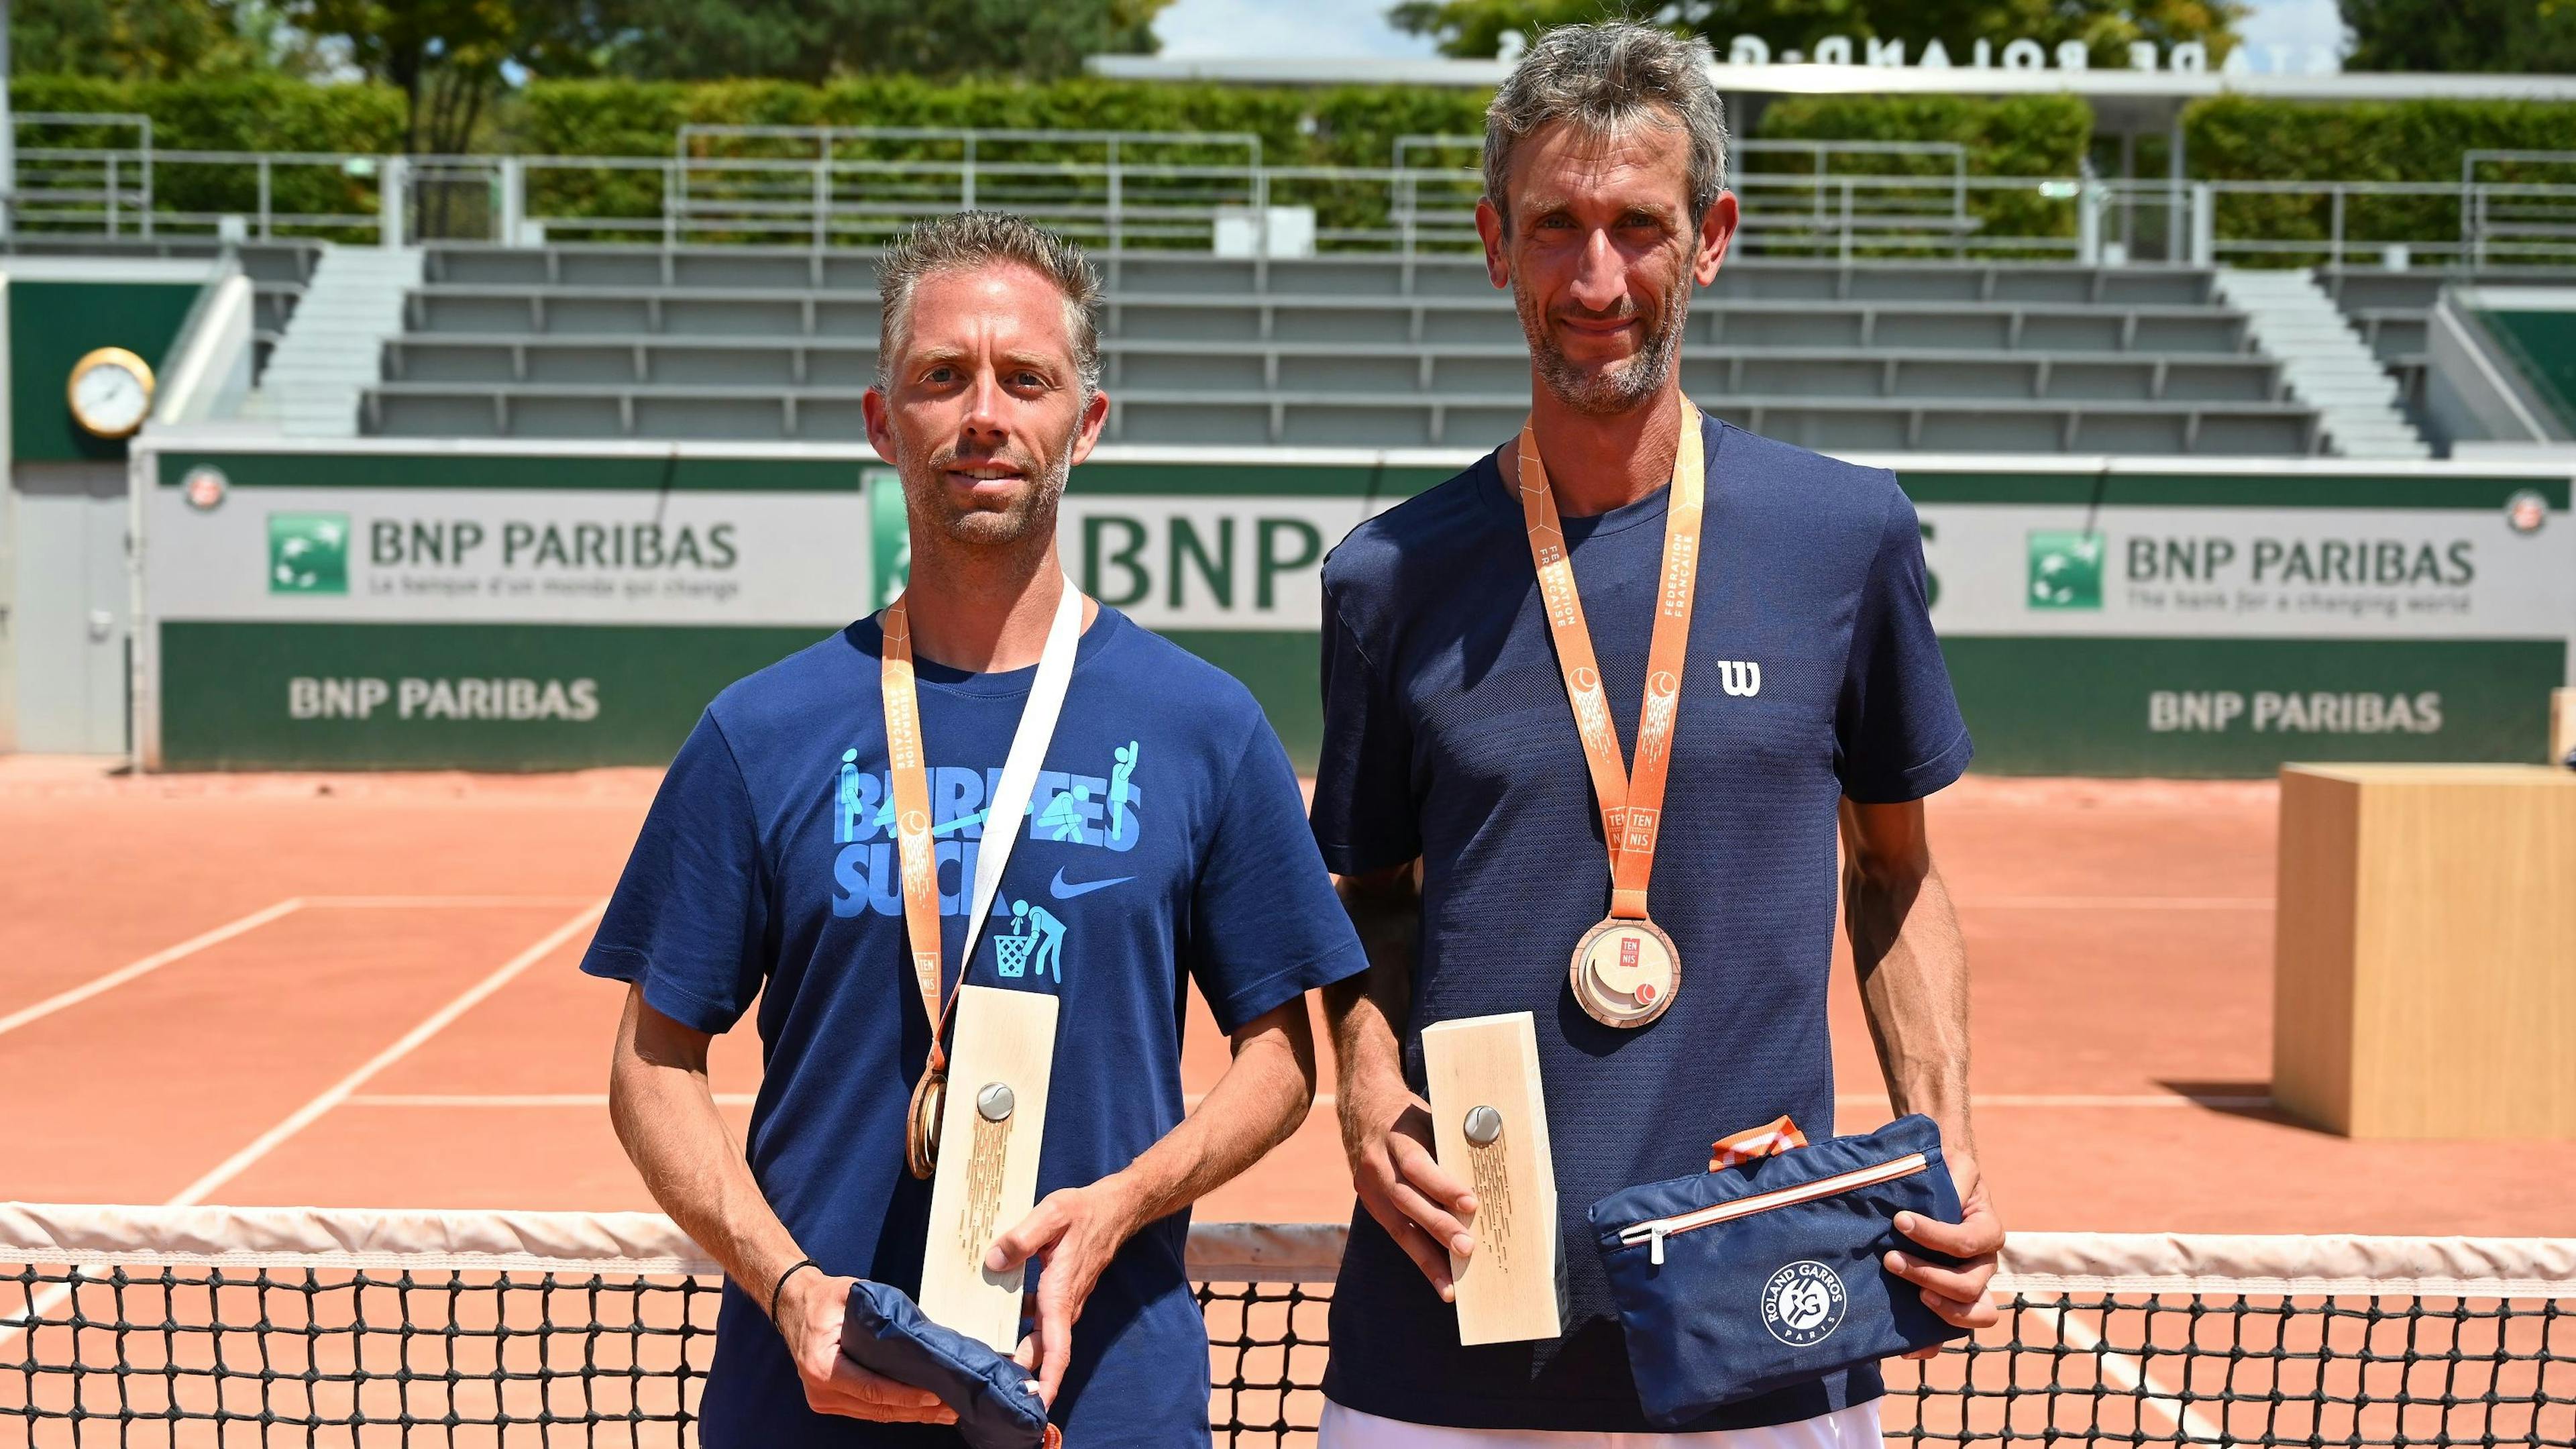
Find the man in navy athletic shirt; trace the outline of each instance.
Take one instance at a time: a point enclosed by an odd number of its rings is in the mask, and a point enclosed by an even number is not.
[[[965,980],[1060,1000],[1036,1211],[997,1241],[989,1268],[1036,1258],[1036,1336],[1021,1348],[1066,1435],[1081,1446],[1207,1446],[1206,1333],[1184,1269],[1188,1206],[1293,1132],[1311,1103],[1315,1063],[1302,993],[1366,967],[1318,857],[1290,761],[1252,698],[1234,679],[1086,598],[1078,642],[1048,643],[1066,589],[1055,541],[1059,496],[1102,427],[1093,272],[1077,250],[1013,217],[971,212],[926,225],[884,257],[880,379],[865,399],[872,444],[902,474],[913,550],[906,594],[921,747],[904,764],[926,777],[943,992],[956,982],[980,848],[1017,833]],[[923,1260],[930,1185],[907,1172],[907,1108],[932,1031],[913,972],[889,772],[881,615],[863,620],[722,692],[673,762],[582,969],[631,984],[613,1060],[611,1103],[617,1131],[655,1198],[728,1272],[701,1421],[709,1449],[957,1445],[951,1412],[924,1391],[871,1375],[838,1352],[844,1305],[856,1275],[915,1289]],[[1025,811],[986,818],[1043,654],[1070,648],[1071,677]],[[707,1046],[758,998],[764,1073],[744,1150],[718,1112],[706,1079]],[[1186,1118],[1179,1067],[1186,972],[1234,1042],[1233,1064]]]
[[[1324,745],[1311,819],[1374,967],[1324,994],[1339,1058],[1339,1115],[1360,1198],[1331,1314],[1324,1449],[1470,1449],[1476,1445],[1599,1444],[1648,1432],[1585,1211],[1611,1190],[1703,1170],[1713,1140],[1789,1115],[1812,1137],[1834,1130],[1826,1008],[1839,828],[1847,914],[1866,1007],[1894,1104],[1937,1121],[1965,1207],[1961,1224],[1898,1219],[1911,1241],[1965,1260],[1955,1271],[1897,1252],[1888,1262],[1954,1325],[1993,1322],[1985,1290],[2003,1234],[1978,1174],[1968,1122],[1965,955],[1926,841],[1922,800],[1961,774],[1971,750],[1930,625],[1916,514],[1891,476],[1750,435],[1691,410],[1675,367],[1692,287],[1713,283],[1738,215],[1723,183],[1725,131],[1702,45],[1639,24],[1564,27],[1541,36],[1491,103],[1478,220],[1493,283],[1513,291],[1533,358],[1530,435],[1355,530],[1324,566]],[[1566,1260],[1566,1333],[1551,1341],[1460,1347],[1446,1255],[1475,1252],[1473,1193],[1432,1157],[1418,1033],[1439,1021],[1527,1010],[1536,1017]],[[1671,1439],[1738,1449],[1879,1449],[1874,1366],[1727,1407]],[[1667,733],[1649,891],[1614,873],[1579,713],[1596,720],[1606,699],[1609,746],[1646,781],[1639,720]],[[1667,990],[1603,1004],[1569,989],[1569,961],[1586,931],[1647,902],[1683,966]],[[1689,533],[1676,472],[1704,455],[1705,508],[1676,635],[1687,637],[1686,668],[1649,667],[1668,532]],[[1545,522],[1560,530],[1598,670],[1563,661],[1565,612],[1541,607]]]

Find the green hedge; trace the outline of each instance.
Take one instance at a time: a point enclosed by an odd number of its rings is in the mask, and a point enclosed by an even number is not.
[[[2325,105],[2226,97],[2194,103],[2184,113],[2188,170],[2195,179],[2408,181],[2440,184],[2442,193],[2415,197],[2350,196],[2346,205],[2346,236],[2374,241],[2457,242],[2462,232],[2457,194],[2464,153],[2472,149],[2566,150],[2576,146],[2576,104],[2497,101],[2358,102]],[[2218,230],[2222,238],[2327,239],[2332,233],[2331,201],[2320,197],[2226,195],[2219,201]],[[2567,166],[2543,168],[2482,167],[2481,179],[2564,183],[2571,178]],[[2302,264],[2322,259],[2322,253],[2280,256],[2278,261]]]
[[[21,75],[10,81],[11,104],[18,111],[138,113],[152,117],[156,147],[167,149],[383,152],[398,151],[404,143],[406,107],[400,91],[374,84],[321,85],[280,77],[134,83],[79,77]],[[53,128],[26,136],[21,144],[47,144]]]
[[[406,107],[401,92],[379,85],[317,85],[280,77],[132,83],[82,77],[19,76],[9,84],[15,111],[132,114],[150,116],[155,151],[346,152],[370,155],[397,152],[404,146]],[[51,125],[20,128],[20,185],[25,188],[93,189],[105,179],[100,161],[76,157],[47,157],[46,150],[132,148],[137,135],[131,126]],[[156,210],[252,214],[258,207],[257,177],[251,167],[201,164],[156,155],[152,176]],[[272,211],[335,214],[373,211],[374,183],[331,166],[279,164],[272,167]],[[134,187],[138,179],[119,166],[119,188]],[[39,198],[29,205],[40,212],[48,204]]]
[[[2000,98],[1910,95],[1788,98],[1772,102],[1761,114],[1755,133],[1760,139],[1863,141],[1948,141],[1965,146],[1971,176],[2068,177],[2076,175],[2092,137],[2092,113],[2081,99],[2061,94]],[[1984,235],[2002,237],[2069,237],[2077,227],[2072,201],[2017,189],[1969,191],[1969,208]],[[1947,176],[1950,167],[1939,159],[1900,157],[1848,158],[1835,164],[1836,173]],[[1747,170],[1790,172],[1809,168],[1807,158],[1746,155]],[[1929,186],[1920,201],[1947,207],[1947,198]]]
[[[813,86],[775,81],[704,82],[533,81],[521,92],[512,140],[530,153],[667,155],[683,123],[1019,129],[1246,132],[1261,136],[1266,160],[1274,164],[1387,166],[1396,135],[1481,132],[1485,93],[1442,89],[1357,86],[1316,90],[1078,80],[1047,84],[992,82],[935,83],[893,76]]]
[[[1243,133],[1259,137],[1261,159],[1273,167],[1328,166],[1388,167],[1398,135],[1479,133],[1484,94],[1423,88],[1350,87],[1313,90],[1072,80],[1049,84],[990,82],[935,84],[908,77],[856,79],[822,86],[770,81],[667,83],[539,80],[520,94],[510,130],[512,143],[529,154],[668,156],[682,124],[878,127],[1003,130]],[[649,173],[559,170],[532,177],[531,208],[541,215],[659,216],[659,179]],[[1383,190],[1278,180],[1271,201],[1315,203],[1325,227],[1383,227],[1389,200]],[[1051,205],[1097,204],[1105,182],[1051,174],[989,177],[977,197],[1042,213]],[[1212,200],[1249,200],[1220,178],[1137,174],[1126,179],[1129,203],[1203,204]],[[896,163],[958,160],[955,143],[925,139],[838,143],[835,159]],[[1230,167],[1248,160],[1245,148],[1213,145],[1124,150],[1123,166]],[[1101,161],[1097,150],[984,141],[977,148],[978,165],[1052,167],[1067,161]],[[810,140],[708,145],[699,154],[742,157],[814,155]],[[953,173],[911,178],[925,193],[955,194]],[[725,189],[728,178],[706,172],[692,178],[692,196]],[[739,178],[735,189],[748,196],[758,183]]]

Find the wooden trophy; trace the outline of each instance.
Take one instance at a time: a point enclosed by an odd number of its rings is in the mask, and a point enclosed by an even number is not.
[[[1470,1345],[1552,1338],[1562,1335],[1559,1218],[1533,1015],[1522,1012],[1441,1022],[1422,1031],[1422,1047],[1438,1159],[1470,1182],[1479,1206],[1470,1228],[1476,1244],[1469,1259],[1451,1258],[1460,1343]]]
[[[1020,1337],[1024,1266],[997,1275],[984,1269],[984,1257],[996,1237],[1024,1219],[1034,1206],[1059,1005],[1052,995],[969,985],[959,988],[927,1237],[918,1304],[930,1319],[1005,1354],[1015,1351]]]
[[[2555,689],[2552,694],[2549,763],[2576,769],[2576,687]]]

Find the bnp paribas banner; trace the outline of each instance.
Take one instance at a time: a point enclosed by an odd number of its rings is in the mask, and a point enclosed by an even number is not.
[[[1956,501],[1966,480],[1916,479],[1935,597],[1933,615],[1983,762],[2016,772],[2258,774],[2289,760],[2539,760],[2545,751],[2547,691],[2570,678],[2569,636],[2576,633],[2576,523],[2566,516],[2566,485],[2462,479],[2395,499],[2248,483],[2242,501],[2154,503],[2154,488],[2122,488],[2140,501],[2064,504]]]
[[[344,444],[318,451],[145,453],[146,753],[160,766],[419,765],[532,768],[665,759],[715,690],[890,598],[907,568],[900,486],[862,450],[420,450]],[[2261,774],[2290,759],[2532,759],[2541,752],[2547,689],[2568,679],[2576,615],[2576,532],[2566,479],[2416,465],[2391,474],[2323,463],[2185,473],[2121,465],[2075,470],[1894,459],[1920,510],[1938,627],[1985,769],[2019,772]],[[1077,475],[1060,523],[1065,562],[1085,589],[1234,672],[1255,689],[1296,756],[1311,761],[1320,728],[1315,682],[1320,560],[1350,527],[1455,471],[1463,457],[1255,452],[1222,457],[1112,449]]]

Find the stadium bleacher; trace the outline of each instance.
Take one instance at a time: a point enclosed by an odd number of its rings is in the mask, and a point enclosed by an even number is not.
[[[2316,277],[2383,364],[2398,381],[2410,415],[2421,415],[2429,360],[2426,328],[2444,286],[2567,286],[2572,276],[2565,268],[2490,268],[2395,270],[2380,268],[2320,268]]]
[[[1745,259],[1731,262],[1693,310],[1684,382],[1704,405],[1755,431],[1825,448],[2303,455],[2320,450],[2315,410],[2287,396],[2278,364],[2252,348],[2243,316],[2214,299],[2208,270],[2021,263],[1831,263]],[[433,246],[362,406],[361,431],[389,436],[859,438],[859,398],[875,370],[877,311],[872,252],[558,245],[535,248]],[[1458,446],[1508,433],[1526,407],[1526,355],[1509,297],[1493,290],[1474,256],[1331,256],[1269,261],[1130,253],[1109,261],[1104,343],[1116,442],[1253,445]]]

